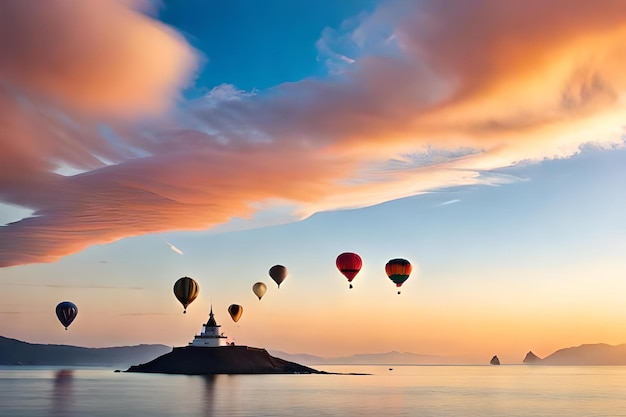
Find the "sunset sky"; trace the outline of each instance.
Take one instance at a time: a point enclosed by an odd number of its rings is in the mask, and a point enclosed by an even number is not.
[[[32,342],[96,347],[155,343],[184,346],[206,321],[211,304],[223,331],[239,344],[329,357],[395,351],[454,356],[468,363],[487,363],[494,354],[504,363],[520,363],[529,349],[542,358],[560,348],[587,343],[626,344],[626,145],[626,2],[619,0],[475,0],[296,0],[106,0],[29,2],[6,0],[0,2],[0,330],[0,335]],[[171,287],[182,276],[194,277],[200,285],[200,295],[184,315]],[[359,252],[364,264],[351,289],[335,266],[335,257],[345,251]],[[386,261],[400,256],[415,266],[400,295],[385,273]],[[53,313],[57,302],[71,300],[80,308],[77,320],[65,331]],[[291,272],[279,290],[267,274],[270,266],[283,263]],[[226,311],[231,302],[243,305],[243,317],[235,324]],[[257,280],[268,284],[268,293],[260,302],[250,289]]]

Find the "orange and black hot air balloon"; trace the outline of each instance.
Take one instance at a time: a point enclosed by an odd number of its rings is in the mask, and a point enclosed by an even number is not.
[[[358,254],[350,252],[344,252],[339,255],[336,259],[336,265],[339,271],[347,278],[349,283],[350,283],[349,288],[353,288],[351,282],[359,272],[362,266],[362,259]]]
[[[199,293],[199,286],[197,282],[193,279],[189,277],[182,277],[175,282],[173,289],[175,295],[179,302],[183,305],[184,309],[184,313],[186,314],[186,309],[189,304],[195,300]]]
[[[398,288],[408,279],[412,271],[412,265],[408,260],[400,258],[392,259],[385,265],[385,270],[390,280],[394,282]],[[398,294],[400,294],[400,290],[398,290]]]
[[[232,304],[228,307],[228,311],[233,321],[236,322],[241,318],[243,311],[243,307],[240,305],[236,304]]]

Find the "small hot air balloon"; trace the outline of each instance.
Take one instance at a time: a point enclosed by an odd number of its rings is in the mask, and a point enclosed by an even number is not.
[[[389,261],[385,266],[385,270],[389,278],[395,283],[397,287],[401,287],[404,282],[408,279],[410,274],[412,270],[412,266],[408,260],[399,258],[397,258]],[[400,290],[398,290],[398,294],[400,294]]]
[[[242,315],[243,311],[243,307],[240,305],[236,304],[232,304],[228,307],[228,311],[231,317],[234,322],[238,322],[238,321]]]
[[[75,304],[69,301],[65,301],[60,303],[56,306],[56,315],[58,319],[65,328],[66,331],[69,326],[74,320],[77,316],[78,310]]]
[[[285,266],[281,265],[276,265],[272,267],[271,267],[269,271],[269,274],[272,279],[277,283],[278,287],[279,288],[280,288],[280,284],[285,280],[288,274],[287,268]]]
[[[353,288],[351,283],[360,270],[362,266],[362,259],[358,254],[350,252],[344,252],[337,257],[336,261],[336,265],[339,270],[348,280],[350,284],[348,288]]]
[[[267,287],[265,283],[261,282],[258,282],[253,285],[253,291],[254,293],[258,298],[260,301],[267,289]]]
[[[199,286],[197,282],[193,279],[188,277],[182,277],[175,282],[173,289],[175,295],[184,308],[184,312],[186,315],[186,309],[189,304],[195,300],[199,293]]]

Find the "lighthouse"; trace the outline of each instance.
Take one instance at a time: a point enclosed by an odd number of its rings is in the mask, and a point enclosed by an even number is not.
[[[211,307],[209,318],[206,324],[203,324],[201,333],[199,335],[195,335],[193,341],[189,342],[189,346],[200,347],[213,347],[228,346],[227,337],[218,331],[221,326],[217,324]]]

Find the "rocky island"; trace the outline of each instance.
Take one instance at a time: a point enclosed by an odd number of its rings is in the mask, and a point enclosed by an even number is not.
[[[537,364],[543,360],[540,358],[531,351],[529,351],[526,355],[522,362],[525,364]]]
[[[188,346],[182,347],[175,347],[172,351],[144,364],[131,366],[126,372],[160,373],[169,374],[201,375],[218,374],[325,374],[326,372],[316,370],[312,368],[271,356],[265,349],[245,346],[236,346],[232,343],[227,342],[227,337],[218,331],[221,326],[217,324],[211,307],[209,319],[203,326],[201,333],[195,336]]]
[[[245,346],[198,347],[194,346],[176,347],[172,352],[163,355],[147,363],[130,367],[127,372],[161,373],[170,374],[202,375],[213,374],[321,374],[326,372],[316,370],[312,368],[271,356],[265,349]]]

